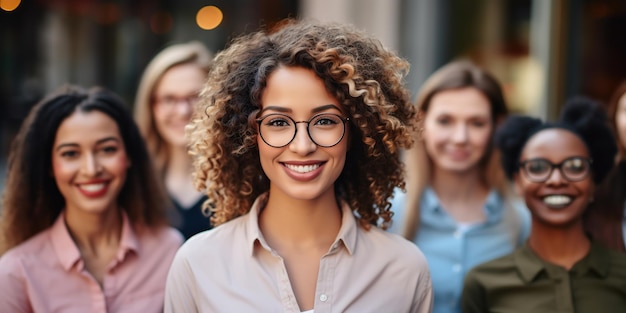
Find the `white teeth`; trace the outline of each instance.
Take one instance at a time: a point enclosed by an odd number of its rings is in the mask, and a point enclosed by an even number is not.
[[[564,195],[551,195],[543,198],[543,202],[548,205],[551,206],[563,206],[568,204],[573,201],[572,197]]]
[[[105,184],[103,183],[100,183],[96,184],[82,184],[81,183],[80,188],[88,192],[95,192],[99,191],[105,187]]]
[[[299,173],[307,173],[315,170],[321,166],[319,164],[309,165],[297,165],[285,164],[289,169]]]

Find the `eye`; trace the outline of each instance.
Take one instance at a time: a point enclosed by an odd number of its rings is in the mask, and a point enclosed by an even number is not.
[[[74,158],[78,156],[78,151],[74,150],[64,150],[66,151],[62,151],[60,155],[63,158]]]
[[[535,160],[531,160],[527,162],[526,163],[525,167],[528,172],[534,174],[541,174],[545,173],[549,171],[551,167],[549,163],[545,160],[539,159]]]
[[[469,125],[480,128],[484,127],[488,124],[487,121],[480,119],[482,120],[472,120]]]
[[[452,119],[451,118],[446,116],[443,116],[436,119],[437,123],[441,125],[448,125],[452,123]]]
[[[573,173],[580,173],[586,171],[587,165],[587,164],[583,159],[579,158],[573,158],[565,161],[564,162],[563,166],[568,172]]]
[[[333,126],[341,123],[342,122],[339,116],[331,115],[322,115],[315,118],[311,121],[315,126]]]
[[[290,119],[284,116],[275,115],[273,116],[271,115],[264,118],[263,117],[264,125],[265,125],[269,127],[277,127],[275,128],[284,127],[290,127],[291,123]]]
[[[112,146],[106,146],[102,148],[102,151],[107,154],[112,154],[118,151],[118,147],[116,146],[110,145]]]

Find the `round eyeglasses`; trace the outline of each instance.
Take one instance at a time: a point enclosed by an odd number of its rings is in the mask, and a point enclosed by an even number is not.
[[[268,145],[275,148],[281,148],[291,143],[296,136],[297,130],[297,124],[302,123],[307,124],[307,132],[310,139],[317,145],[323,147],[331,147],[337,145],[344,137],[346,128],[345,124],[350,118],[340,116],[336,114],[323,113],[315,115],[307,121],[296,121],[289,116],[282,114],[274,113],[255,119],[259,126],[259,133],[263,141]]]
[[[540,183],[547,181],[552,174],[553,170],[556,168],[560,170],[562,176],[569,181],[572,182],[580,181],[584,179],[589,175],[591,168],[592,160],[584,157],[570,157],[557,164],[552,163],[546,159],[538,158],[522,161],[520,162],[520,166],[529,180]]]

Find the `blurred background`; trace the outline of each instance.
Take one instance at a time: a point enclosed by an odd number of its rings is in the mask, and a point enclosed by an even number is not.
[[[269,28],[282,19],[288,17],[348,22],[376,36],[388,47],[410,61],[411,71],[406,83],[414,97],[425,78],[444,63],[457,58],[469,58],[490,70],[503,83],[511,110],[546,118],[555,118],[563,101],[569,96],[583,94],[605,102],[619,82],[626,77],[626,0],[215,0],[211,1],[187,0],[0,0],[0,188],[5,175],[5,161],[11,141],[29,110],[42,96],[66,82],[85,86],[102,85],[120,94],[132,105],[139,78],[145,66],[156,53],[169,44],[198,39],[214,52],[222,50],[234,36],[263,28]]]

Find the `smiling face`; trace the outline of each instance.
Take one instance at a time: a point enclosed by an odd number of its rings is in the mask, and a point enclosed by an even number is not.
[[[528,179],[527,175],[521,169],[515,174],[514,179],[517,190],[524,199],[533,217],[533,223],[539,223],[552,227],[559,227],[580,224],[582,215],[588,205],[593,194],[594,185],[591,173],[580,180],[573,182],[568,180],[563,176],[562,171],[555,168],[545,182],[534,182]],[[534,134],[526,143],[520,157],[520,161],[524,161],[541,158],[547,160],[553,164],[558,164],[569,158],[575,157],[590,158],[585,144],[578,136],[566,130],[558,128],[549,128]]]
[[[57,186],[65,200],[67,212],[77,211],[98,214],[107,212],[117,207],[117,197],[125,182],[127,170],[130,164],[116,122],[107,115],[98,111],[84,112],[76,111],[61,123],[56,134],[52,152],[52,171]]]
[[[424,117],[424,129],[423,134],[426,150],[436,170],[449,171],[459,173],[477,169],[478,164],[485,154],[489,143],[493,128],[491,106],[487,97],[474,87],[441,91],[433,96]]]
[[[278,148],[268,145],[261,136],[257,136],[261,165],[270,182],[270,194],[305,200],[310,200],[328,196],[334,196],[334,184],[344,167],[348,145],[348,133],[337,144],[330,147],[320,147],[312,141],[307,131],[307,123],[296,123],[297,130],[294,139],[285,146]],[[339,103],[326,89],[323,82],[313,71],[299,67],[279,67],[268,77],[266,86],[261,98],[262,108],[259,118],[278,113],[291,117],[295,121],[309,121],[312,117],[321,113],[335,114],[345,118]],[[262,123],[282,127],[293,126],[289,119],[282,118],[278,121],[265,119]],[[311,128],[316,127],[324,128],[333,122],[330,118],[311,122]]]
[[[193,106],[196,101],[204,83],[206,77],[206,73],[196,65],[190,63],[175,66],[166,71],[155,86],[153,98],[154,98],[153,110],[155,126],[157,130],[167,144],[178,147],[186,147],[187,141],[186,141],[184,128],[189,123],[193,110]]]

